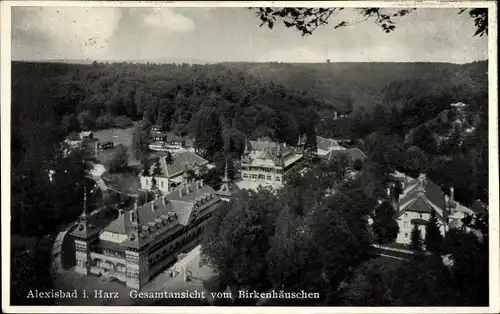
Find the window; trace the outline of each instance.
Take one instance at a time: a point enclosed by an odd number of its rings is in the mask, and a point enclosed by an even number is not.
[[[408,213],[405,213],[404,216],[407,217],[408,217]]]
[[[160,185],[162,189],[164,186],[164,182],[162,181],[160,181]]]
[[[423,215],[421,214],[418,216],[421,218],[423,218]]]
[[[276,181],[281,181],[280,177],[276,177]]]
[[[252,174],[251,178],[254,179],[258,178],[257,177],[257,175],[256,174]]]
[[[243,178],[248,178],[248,176],[245,172],[243,175]]]
[[[405,238],[408,238],[408,233],[405,233]]]
[[[404,223],[404,228],[409,228],[409,224],[408,221],[405,220]]]
[[[267,180],[272,180],[271,176],[267,176]]]

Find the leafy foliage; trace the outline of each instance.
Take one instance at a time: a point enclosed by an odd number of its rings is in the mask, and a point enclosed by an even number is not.
[[[410,245],[411,249],[417,252],[419,252],[423,251],[423,241],[421,232],[417,224],[414,224],[412,229],[410,237],[411,241]]]
[[[124,145],[119,144],[115,148],[114,152],[113,153],[107,162],[107,168],[110,173],[118,172],[124,170],[128,167],[128,163],[129,155],[127,149]]]
[[[426,250],[433,253],[438,254],[442,253],[443,245],[443,238],[440,231],[437,218],[435,211],[432,211],[429,221],[426,227],[426,232],[424,242]]]
[[[394,208],[390,203],[386,201],[379,205],[375,210],[375,214],[373,226],[373,229],[376,236],[376,242],[380,244],[386,244],[393,243],[396,239],[399,232],[399,227],[396,220],[395,221],[396,212]]]
[[[303,36],[312,34],[318,27],[329,24],[333,18],[337,18],[334,25],[334,29],[352,25],[367,21],[372,21],[386,33],[396,30],[396,19],[403,17],[417,9],[401,9],[393,10],[381,8],[364,8],[356,9],[362,18],[355,21],[349,21],[338,19],[338,14],[346,8],[288,8],[266,7],[259,8],[248,8],[256,12],[257,17],[262,21],[261,26],[266,25],[272,30],[278,18],[282,20],[284,25],[289,28],[294,28],[300,32]],[[474,20],[474,24],[477,29],[474,35],[484,36],[488,34],[488,10],[476,8],[474,9],[469,9],[469,14]],[[460,14],[468,9],[460,9],[458,13]]]

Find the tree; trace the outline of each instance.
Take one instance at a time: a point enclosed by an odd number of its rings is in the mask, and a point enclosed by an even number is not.
[[[377,243],[382,244],[388,244],[394,242],[399,232],[399,227],[395,218],[396,212],[392,205],[387,201],[380,204],[375,210],[375,215],[373,225],[372,227],[376,236]]]
[[[146,129],[138,126],[134,130],[132,137],[132,151],[133,157],[139,161],[143,166],[146,159],[147,159],[147,155],[149,150],[150,138],[149,131]]]
[[[197,129],[196,140],[196,148],[204,150],[206,153],[206,158],[212,160],[216,152],[221,151],[224,145],[222,137],[222,133],[218,113],[213,109],[211,109],[206,116],[202,117]]]
[[[423,242],[421,232],[417,224],[414,224],[411,233],[411,241],[410,246],[412,250],[419,252],[423,251]]]
[[[82,130],[87,130],[91,129],[94,125],[94,119],[92,115],[89,111],[84,111],[79,114],[78,114],[77,118],[79,122],[81,131]]]
[[[315,210],[312,217],[312,223],[310,227],[312,232],[313,240],[320,254],[321,262],[322,260],[324,277],[333,293],[330,297],[334,297],[340,283],[346,278],[351,268],[357,266],[367,258],[372,239],[369,229],[368,222],[368,217],[373,208],[373,203],[366,195],[363,190],[356,188],[347,190],[341,189],[326,200],[324,204]]]
[[[207,231],[206,239],[202,247],[202,262],[214,267],[217,271],[229,285],[235,288],[248,287],[259,289],[266,280],[266,256],[261,252],[266,252],[269,247],[269,236],[273,226],[267,223],[267,211],[275,209],[268,208],[261,212],[262,206],[266,207],[264,199],[260,199],[258,193],[249,192],[242,194],[242,197],[229,204],[229,208],[223,211],[224,216],[216,216],[216,222],[220,225],[212,225]]]
[[[65,133],[76,132],[80,131],[80,123],[76,116],[74,114],[71,114],[63,116],[61,123],[61,127]]]
[[[429,164],[428,156],[423,150],[416,146],[411,146],[413,147],[408,148],[403,155],[403,159],[402,163],[406,173],[413,175],[417,175],[421,173],[427,173],[428,168]]]
[[[357,171],[361,171],[363,167],[363,161],[359,159],[355,159],[353,165],[353,169]]]
[[[11,290],[11,305],[54,305],[54,299],[48,298],[29,298],[28,296],[30,291],[49,291],[53,288],[52,283],[52,277],[50,271],[51,241],[54,240],[50,237],[45,237],[41,239],[22,237],[14,235],[11,238]]]
[[[260,26],[267,25],[271,30],[278,19],[281,19],[286,27],[296,29],[304,35],[310,35],[319,27],[328,24],[330,19],[338,15],[345,8],[288,8],[266,7],[248,8],[255,12],[257,16],[262,22]],[[370,20],[380,27],[386,33],[396,30],[395,20],[405,16],[416,9],[401,9],[393,10],[381,8],[361,8],[357,10],[362,20],[353,21],[337,20],[334,29],[356,24],[360,22]],[[459,9],[458,15],[468,10],[470,16],[474,19],[474,23],[477,29],[474,35],[484,36],[488,34],[488,8],[476,8],[474,9]]]
[[[321,263],[319,257],[319,253],[314,244],[310,233],[306,231],[308,229],[307,220],[303,217],[297,216],[286,204],[276,219],[276,229],[270,241],[270,248],[267,254],[268,270],[268,276],[270,280],[275,288],[279,287],[285,291],[298,291],[305,289],[311,292],[317,292],[321,295],[326,289],[325,283],[321,276]],[[282,302],[275,300],[272,305],[296,305],[318,304],[318,300],[280,300]],[[302,271],[307,268],[307,272]]]
[[[107,162],[107,167],[109,172],[113,173],[114,172],[118,172],[124,170],[128,167],[128,163],[129,155],[127,150],[125,146],[121,144],[120,144],[115,147],[115,150]]]
[[[343,303],[348,306],[385,306],[392,305],[393,293],[391,285],[393,279],[399,269],[398,268],[392,269],[389,263],[383,259],[377,258],[365,262],[355,269],[353,277],[346,281],[346,287],[343,288],[342,295]]]
[[[171,155],[170,151],[166,151],[168,152],[165,152],[165,162],[168,164],[172,164],[174,160],[173,161],[172,153]]]
[[[432,255],[429,256],[418,254],[407,263],[402,264],[396,271],[396,275],[392,279],[390,286],[392,293],[393,300],[392,305],[399,306],[457,306],[460,302],[457,297],[452,276],[450,276],[450,270],[444,266],[440,256]]]
[[[432,211],[430,217],[429,221],[426,227],[426,232],[424,242],[426,250],[433,253],[437,254],[441,254],[443,244],[443,240],[438,223],[437,217],[435,211]]]

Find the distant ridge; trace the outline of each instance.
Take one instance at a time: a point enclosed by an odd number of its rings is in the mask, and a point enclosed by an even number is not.
[[[95,61],[99,63],[103,63],[107,62],[112,63],[136,63],[143,64],[147,63],[162,64],[174,64],[172,63],[181,64],[183,63],[188,64],[211,64],[218,63],[213,61],[208,60],[185,58],[157,58],[143,59],[137,58],[139,59],[115,60],[103,60],[69,59],[57,59],[35,60],[11,60],[17,62],[26,62],[49,63],[56,63],[79,64],[91,64]]]

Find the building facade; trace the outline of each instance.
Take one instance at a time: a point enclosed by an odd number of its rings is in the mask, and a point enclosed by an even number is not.
[[[241,173],[242,181],[258,182],[264,186],[282,187],[286,181],[287,177],[294,172],[300,171],[303,167],[303,152],[296,148],[290,147],[285,144],[277,143],[265,139],[261,139],[256,141],[246,141],[244,153],[241,162]]]
[[[121,212],[119,217],[108,225],[101,229],[90,226],[86,217],[85,208],[78,226],[71,234],[74,238],[75,243],[77,264],[75,270],[82,274],[88,275],[92,274],[109,278],[114,278],[128,286],[137,289],[141,289],[156,275],[175,262],[180,253],[184,253],[198,245],[204,229],[212,214],[221,204],[221,200],[212,188],[206,185],[202,181],[191,182],[185,182],[170,194],[162,196],[158,196],[152,201],[140,206],[136,201],[133,208],[126,212]]]
[[[393,176],[394,183],[390,185],[389,190],[391,201],[396,211],[396,218],[399,228],[399,233],[396,239],[396,243],[407,244],[411,244],[411,232],[415,225],[420,231],[423,239],[425,239],[426,229],[432,212],[435,212],[438,222],[439,228],[443,236],[451,228],[460,228],[462,225],[461,221],[465,216],[473,214],[473,211],[454,200],[454,192],[452,187],[450,191],[449,197],[443,193],[442,189],[423,174],[416,178],[412,178],[402,174]],[[397,183],[400,188],[395,188]]]
[[[186,137],[181,137],[174,134],[170,132],[166,132],[162,126],[156,125],[150,126],[150,135],[151,141],[149,145],[149,149],[156,151],[168,151],[172,153],[179,153],[185,151],[194,151],[194,140]]]
[[[172,155],[172,160],[169,162],[165,156],[159,158],[159,165],[153,164],[147,173],[144,172],[139,175],[141,189],[146,190],[152,190],[155,188],[159,189],[162,193],[169,193],[179,185],[183,180],[183,174],[187,171],[191,170],[196,174],[198,174],[204,166],[210,168],[209,162],[203,158],[190,151],[185,151],[180,153]]]

